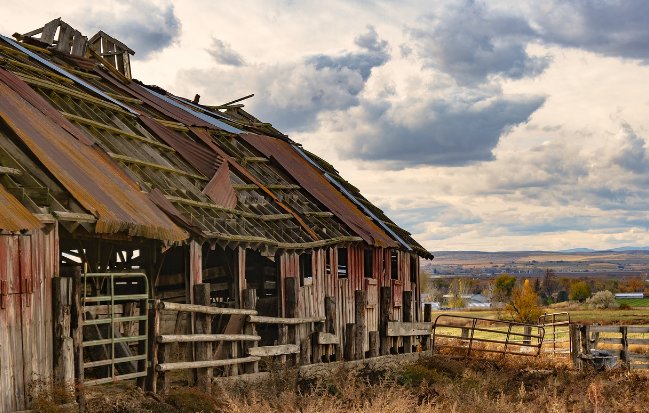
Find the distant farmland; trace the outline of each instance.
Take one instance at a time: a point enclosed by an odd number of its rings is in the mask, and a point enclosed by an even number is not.
[[[620,304],[626,304],[630,306],[631,307],[649,307],[649,298],[625,298],[623,299],[616,299],[616,301]]]

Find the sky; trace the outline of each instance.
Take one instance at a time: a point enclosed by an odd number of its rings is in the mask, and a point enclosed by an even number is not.
[[[649,2],[642,0],[482,1],[367,1],[355,0],[301,1],[107,0],[100,3],[76,0],[56,2],[32,0],[27,14],[22,1],[0,1],[0,34],[25,33],[59,17],[89,37],[101,29],[136,50],[132,63],[133,77],[183,96],[201,95],[201,103],[218,105],[252,93],[256,96],[243,102],[247,111],[273,125],[331,163],[367,197],[431,251],[468,250],[492,251],[598,249],[649,245],[649,23]]]

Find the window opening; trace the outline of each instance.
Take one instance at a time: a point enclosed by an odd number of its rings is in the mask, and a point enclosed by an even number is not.
[[[337,253],[338,251],[338,278],[348,278],[348,252],[347,248],[338,248]]]
[[[304,253],[299,256],[299,264],[300,286],[312,285],[312,253]]]
[[[364,277],[367,278],[374,278],[373,269],[373,252],[375,252],[371,249],[365,249],[364,252]]]
[[[398,268],[398,255],[396,251],[392,251],[390,256],[391,272],[391,279],[397,280],[399,279]]]

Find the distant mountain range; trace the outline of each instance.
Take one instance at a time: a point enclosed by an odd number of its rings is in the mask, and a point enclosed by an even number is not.
[[[646,247],[635,247],[628,246],[624,247],[620,247],[611,249],[602,250],[598,250],[587,248],[579,248],[569,249],[557,251],[557,252],[566,253],[592,252],[615,251],[615,252],[630,251],[649,251],[649,247],[645,246]]]

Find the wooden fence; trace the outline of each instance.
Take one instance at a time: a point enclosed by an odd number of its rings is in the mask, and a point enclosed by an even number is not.
[[[570,338],[572,345],[571,357],[574,366],[581,367],[585,359],[590,358],[591,350],[605,350],[616,356],[623,367],[630,369],[649,369],[649,355],[631,351],[632,349],[645,350],[639,346],[649,346],[649,326],[613,326],[581,325],[571,324],[570,329]],[[638,346],[634,348],[630,346]]]

